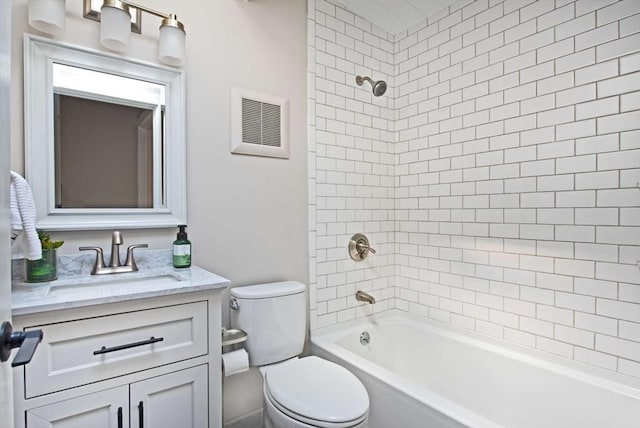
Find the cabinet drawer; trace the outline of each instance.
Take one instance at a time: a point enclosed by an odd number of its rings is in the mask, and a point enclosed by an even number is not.
[[[207,304],[205,301],[67,322],[36,327],[44,330],[44,338],[30,364],[25,367],[25,396],[29,398],[130,373],[203,355],[208,354]]]

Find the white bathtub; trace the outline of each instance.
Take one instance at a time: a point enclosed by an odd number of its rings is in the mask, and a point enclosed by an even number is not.
[[[640,380],[605,371],[569,360],[456,329],[399,311],[389,311],[376,316],[314,331],[311,336],[312,353],[341,364],[357,375],[366,386],[371,399],[370,428],[483,427],[592,427],[597,428],[640,427]],[[359,343],[362,331],[370,333],[370,342],[367,346]]]

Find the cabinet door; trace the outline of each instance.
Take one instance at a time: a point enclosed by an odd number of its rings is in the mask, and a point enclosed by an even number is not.
[[[130,384],[131,422],[131,428],[201,428],[208,427],[208,367],[207,364]]]
[[[129,416],[129,389],[127,385],[107,390],[29,410],[26,412],[27,428],[124,428],[128,426]]]

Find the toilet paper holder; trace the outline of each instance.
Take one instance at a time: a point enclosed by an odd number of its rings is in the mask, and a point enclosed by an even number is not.
[[[227,329],[224,327],[222,327],[221,334],[222,334],[222,338],[221,342],[223,347],[245,342],[247,339],[247,333],[242,330],[238,329]]]

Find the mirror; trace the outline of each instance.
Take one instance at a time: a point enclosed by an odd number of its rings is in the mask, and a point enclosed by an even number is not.
[[[161,156],[154,156],[164,152],[164,140],[163,123],[165,107],[164,85],[80,68],[53,62],[54,129],[55,199],[55,208],[144,208],[163,207],[165,199],[163,182],[164,168]],[[154,170],[160,173],[154,187]]]
[[[184,75],[180,70],[139,62],[30,35],[25,35],[25,146],[26,178],[31,184],[38,217],[37,227],[49,230],[68,230],[161,227],[175,226],[186,222],[186,182],[184,113]]]

